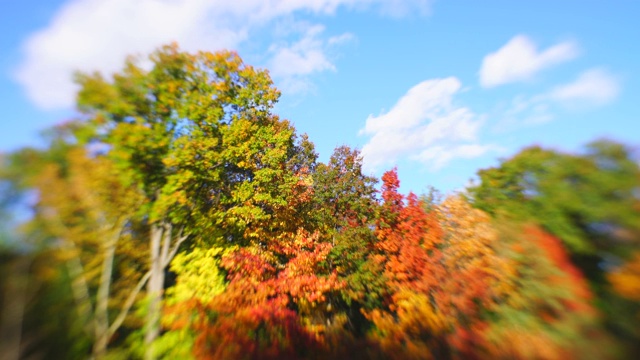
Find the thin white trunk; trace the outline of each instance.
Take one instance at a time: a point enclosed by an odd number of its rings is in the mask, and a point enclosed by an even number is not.
[[[101,358],[105,355],[110,337],[109,330],[109,325],[108,306],[115,253],[118,238],[120,234],[118,233],[116,236],[105,244],[101,276],[97,295],[95,313],[95,340],[93,350],[93,354],[95,358]]]
[[[150,236],[150,278],[148,283],[147,292],[149,301],[146,319],[145,342],[145,360],[151,360],[155,359],[153,343],[159,335],[160,325],[160,317],[162,293],[164,280],[164,269],[161,254],[161,249],[163,241],[166,237],[167,228],[164,223],[156,224],[151,225]]]
[[[83,324],[85,331],[91,335],[95,327],[94,324],[95,319],[93,315],[93,308],[90,300],[89,289],[85,275],[83,266],[79,258],[79,253],[72,242],[68,242],[65,246],[71,249],[75,254],[67,261],[66,265],[72,280],[71,284],[72,292],[80,318],[83,320]]]
[[[156,358],[153,343],[159,336],[161,327],[160,324],[165,275],[165,269],[169,264],[178,251],[180,246],[188,237],[182,234],[182,228],[178,232],[173,245],[174,237],[173,225],[168,222],[164,221],[159,224],[152,224],[150,234],[150,266],[148,288],[149,304],[146,321],[145,346],[145,360],[152,360]]]
[[[168,259],[170,247],[173,236],[173,228],[171,223],[165,225],[164,230],[162,248],[161,252],[160,257],[161,264],[164,264]]]
[[[96,304],[94,309],[91,303],[88,282],[86,278],[85,271],[79,257],[79,252],[74,243],[70,241],[66,242],[64,246],[68,248],[76,254],[66,263],[72,279],[72,290],[79,314],[84,323],[85,331],[93,336],[94,343],[92,350],[92,359],[101,359],[106,353],[109,340],[116,330],[109,326],[108,306],[110,295],[110,291],[112,280],[113,266],[117,244],[126,221],[122,220],[111,230],[111,238],[107,240],[102,249],[103,255],[102,267],[100,279],[96,296]]]
[[[124,320],[130,309],[134,303],[137,296],[142,289],[150,278],[151,276],[151,271],[147,271],[139,281],[135,288],[134,288],[125,302],[119,314],[116,318],[111,325],[109,329],[109,336],[111,337],[117,330],[121,325]],[[179,247],[187,238],[187,236],[179,236],[179,237],[176,243],[170,251],[164,262],[162,264],[163,268],[167,267],[179,249]]]

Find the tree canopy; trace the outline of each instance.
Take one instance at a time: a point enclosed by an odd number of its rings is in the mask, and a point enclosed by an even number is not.
[[[266,71],[247,66],[234,51],[187,53],[174,44],[162,47],[150,55],[148,68],[132,57],[112,77],[97,73],[76,75],[78,118],[48,130],[46,147],[22,149],[0,157],[0,232],[1,250],[3,274],[12,274],[1,279],[0,346],[10,359],[34,357],[76,359],[299,359],[344,358],[385,359],[514,358],[518,359],[623,358],[640,354],[640,270],[640,168],[629,147],[608,140],[590,143],[583,154],[572,154],[536,147],[526,148],[497,167],[479,171],[480,183],[459,194],[440,196],[400,193],[400,177],[394,168],[379,179],[364,172],[361,152],[346,145],[337,147],[327,162],[320,162],[310,138],[273,112],[280,95]],[[12,220],[10,214],[16,203],[29,208],[28,216]]]

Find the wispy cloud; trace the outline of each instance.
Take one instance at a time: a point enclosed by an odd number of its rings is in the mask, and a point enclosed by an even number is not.
[[[577,79],[570,83],[556,87],[549,94],[550,98],[566,106],[588,106],[588,107],[605,105],[613,101],[619,95],[621,88],[619,79],[614,75],[602,68],[594,68],[584,72],[577,77]]]
[[[250,39],[250,34],[272,24],[276,20],[304,12],[318,15],[335,13],[339,7],[358,9],[377,7],[381,12],[393,15],[428,10],[429,0],[398,0],[391,3],[381,0],[248,0],[238,1],[216,0],[174,0],[170,1],[152,0],[68,0],[54,16],[49,25],[27,38],[23,44],[24,59],[15,70],[15,79],[21,84],[30,100],[38,106],[45,109],[72,107],[75,88],[71,81],[73,70],[88,71],[98,70],[108,73],[116,71],[127,54],[145,54],[165,43],[176,41],[186,50],[235,48]],[[300,73],[327,70],[333,66],[322,52],[325,48],[316,44],[312,34],[310,40],[303,38],[300,42],[281,48],[275,54],[282,59],[292,61],[292,68]],[[339,42],[339,38],[324,40],[330,42]]]
[[[317,24],[315,25],[305,24],[296,26],[301,34],[300,38],[290,43],[285,41],[271,46],[269,50],[273,54],[269,63],[271,74],[279,81],[283,91],[293,93],[306,92],[311,86],[308,76],[312,74],[328,70],[335,71],[335,66],[329,54],[330,50],[353,39],[354,35],[347,33],[325,39],[321,37],[325,27]]]
[[[552,121],[555,117],[555,113],[551,109],[552,105],[549,101],[548,96],[544,95],[524,96],[526,95],[518,95],[505,105],[500,106],[493,115],[497,120],[494,124],[493,129],[496,133],[502,133],[511,131],[524,126],[533,126],[538,125]]]
[[[619,78],[603,68],[592,68],[581,73],[574,81],[554,87],[546,92],[531,96],[519,95],[513,98],[509,104],[498,112],[497,116],[499,119],[494,127],[497,132],[509,131],[522,126],[533,126],[548,122],[556,118],[556,113],[564,109],[571,111],[587,110],[607,105],[615,100],[621,92],[621,86]]]
[[[479,73],[480,77],[480,84],[487,88],[530,79],[539,72],[554,65],[574,59],[578,54],[578,48],[576,44],[572,42],[563,42],[555,45],[544,50],[538,50],[532,40],[523,35],[517,35],[501,48],[495,52],[485,56]]]
[[[460,145],[440,146],[431,147],[424,150],[414,158],[425,163],[430,163],[433,170],[438,170],[442,168],[452,160],[456,158],[471,159],[479,157],[491,151],[503,151],[502,147],[492,144],[485,145],[477,144],[464,144]]]
[[[381,6],[381,12],[386,15],[389,15],[395,17],[400,17],[405,16],[412,13],[416,13],[421,15],[425,15],[430,14],[431,8],[431,3],[434,1],[428,0],[380,0],[379,2]]]
[[[411,88],[405,95],[401,97],[391,110],[378,116],[369,115],[364,128],[359,133],[372,137],[363,147],[362,152],[366,167],[370,170],[374,170],[383,165],[390,164],[402,157],[407,157],[424,163],[436,169],[441,167],[454,158],[468,158],[480,156],[493,148],[477,144],[478,131],[482,123],[482,119],[467,108],[454,104],[453,97],[461,88],[461,82],[455,77],[427,80]]]

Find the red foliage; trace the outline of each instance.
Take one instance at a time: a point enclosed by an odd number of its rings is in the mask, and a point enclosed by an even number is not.
[[[383,197],[382,212],[378,221],[376,233],[378,240],[376,244],[377,255],[373,259],[383,267],[388,290],[385,301],[388,311],[375,311],[369,315],[378,329],[378,335],[373,336],[392,358],[410,357],[420,353],[424,356],[434,355],[441,351],[443,344],[438,339],[445,324],[438,309],[433,307],[431,298],[437,292],[438,284],[447,276],[441,264],[442,255],[439,247],[442,241],[443,232],[434,213],[427,213],[423,205],[413,193],[405,199],[398,192],[399,183],[395,169],[383,175]]]
[[[305,325],[303,318],[311,315],[310,311],[320,308],[327,292],[340,290],[343,285],[334,273],[323,275],[322,263],[331,249],[331,244],[317,242],[317,234],[309,234],[302,230],[293,238],[286,242],[274,243],[273,250],[255,247],[242,248],[223,258],[221,265],[228,273],[229,284],[225,292],[214,298],[212,302],[200,308],[200,321],[192,328],[198,335],[195,347],[196,357],[206,359],[222,359],[247,357],[264,359],[271,358],[294,358],[303,357],[304,353],[320,349],[322,342],[322,334],[317,327],[311,328]]]
[[[433,265],[438,262],[441,255],[437,246],[442,242],[442,231],[433,212],[427,214],[422,204],[413,193],[408,196],[406,207],[403,203],[403,196],[397,192],[399,185],[396,170],[387,172],[383,176],[383,213],[379,219],[376,233],[378,240],[376,247],[379,253],[375,260],[384,265],[386,278],[394,294],[404,289],[412,289],[419,292],[428,293],[431,287],[437,279],[443,275],[437,272]]]
[[[552,235],[535,226],[529,226],[524,229],[525,234],[541,249],[542,249],[548,258],[563,274],[548,280],[549,282],[564,288],[570,289],[576,301],[565,300],[565,304],[571,311],[579,311],[593,314],[594,310],[590,303],[593,296],[585,278],[578,268],[573,264],[560,240]]]

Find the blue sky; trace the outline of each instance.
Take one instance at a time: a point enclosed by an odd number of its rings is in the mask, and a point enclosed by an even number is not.
[[[162,44],[177,40],[186,50],[236,49],[248,64],[269,69],[283,95],[276,111],[313,139],[322,160],[327,160],[334,147],[345,144],[362,149],[367,171],[377,175],[396,165],[405,191],[423,192],[430,185],[446,192],[463,188],[479,169],[489,167],[532,143],[574,152],[591,140],[605,137],[636,146],[640,144],[640,31],[637,20],[640,9],[639,1],[599,1],[325,0],[25,0],[0,3],[0,101],[3,111],[0,117],[0,152],[38,143],[38,132],[74,116],[72,70],[113,72],[119,68],[126,54],[146,54]]]

